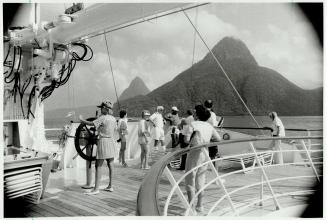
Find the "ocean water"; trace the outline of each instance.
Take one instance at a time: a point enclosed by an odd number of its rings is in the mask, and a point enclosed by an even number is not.
[[[280,116],[281,119],[286,129],[323,129],[323,116]],[[257,126],[256,124],[250,116],[225,116],[224,119],[224,127],[249,127],[256,128]],[[70,122],[64,119],[62,120],[45,120],[45,128],[61,128]],[[260,126],[265,127],[270,127],[272,121],[266,116],[256,116],[255,118]],[[46,139],[56,139],[60,135],[60,131],[46,131]],[[235,129],[237,131],[253,135],[262,135],[261,131],[257,130]],[[286,131],[286,136],[302,136],[300,135],[306,136],[308,133],[301,131]],[[310,133],[312,135],[322,135],[322,131],[315,131]],[[268,131],[263,132],[268,135],[270,132]]]
[[[284,125],[285,129],[323,129],[323,116],[281,116],[280,118]],[[224,119],[224,127],[251,127],[256,128],[257,126],[253,119],[249,116],[225,116]],[[271,119],[267,116],[256,116],[255,118],[261,127],[271,127]],[[307,132],[299,131],[286,131],[286,136],[296,136],[307,135]],[[238,131],[254,135],[258,135],[262,134],[261,131],[247,130],[243,130],[235,129]],[[312,131],[310,135],[322,135],[322,131]],[[265,134],[269,134],[269,131],[265,131]]]

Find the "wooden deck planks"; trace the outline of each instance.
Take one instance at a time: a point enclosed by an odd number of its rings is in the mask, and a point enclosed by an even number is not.
[[[29,217],[34,217],[32,218],[39,217],[44,217],[43,215],[30,209],[26,209],[26,207],[25,207],[23,212],[24,216]]]
[[[30,209],[35,212],[39,213],[42,217],[54,217],[57,215],[54,213],[50,212],[46,209],[43,208],[45,207],[41,204],[36,205],[38,206],[31,206]]]
[[[112,193],[110,197],[108,195],[109,192],[108,192],[99,193],[102,195],[91,196],[93,195],[87,196],[87,199],[91,202],[100,206],[100,207],[105,209],[113,215],[121,214],[122,212],[125,213],[129,212],[130,209],[131,211],[130,205],[129,207],[128,202],[124,201],[120,202],[121,203],[117,202],[116,203],[117,199],[112,197]],[[134,211],[133,209],[134,213],[135,207],[133,207]]]
[[[83,197],[84,195],[77,198],[70,194],[61,194],[60,197],[61,198],[64,200],[66,200],[72,202],[72,205],[82,208],[88,212],[89,212],[97,216],[105,216],[109,214],[111,213],[105,209],[101,208],[97,205],[99,203],[95,203],[89,199],[86,199]]]
[[[59,202],[58,204],[54,199],[54,201],[50,201],[44,202],[44,204],[54,209],[61,210],[64,214],[65,212],[65,216],[75,216],[79,213],[73,211],[70,209],[68,209],[67,205],[65,206],[61,206]]]
[[[65,207],[70,210],[74,213],[79,216],[93,216],[94,214],[85,210],[84,207],[77,204],[77,205],[71,202],[72,201],[68,201],[65,199],[55,199],[51,201],[60,207],[58,208]]]

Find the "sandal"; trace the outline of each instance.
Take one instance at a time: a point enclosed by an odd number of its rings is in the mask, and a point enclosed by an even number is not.
[[[95,187],[91,185],[90,185],[82,185],[81,188],[84,189],[91,189]]]
[[[99,194],[100,191],[98,190],[93,190],[89,192],[86,192],[83,194],[88,195],[94,195]]]
[[[113,192],[114,191],[112,187],[107,187],[103,190],[106,191]]]

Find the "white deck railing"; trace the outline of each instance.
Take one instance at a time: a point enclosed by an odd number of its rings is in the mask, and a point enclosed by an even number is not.
[[[177,194],[181,204],[184,208],[184,215],[195,214],[193,207],[197,196],[213,184],[218,185],[224,194],[214,202],[212,204],[208,212],[204,215],[212,215],[217,208],[226,198],[229,208],[229,212],[236,216],[242,215],[242,212],[254,204],[261,204],[267,200],[272,199],[275,209],[278,210],[283,208],[280,203],[280,199],[290,195],[301,194],[311,194],[313,190],[309,187],[308,189],[294,190],[290,192],[276,193],[271,183],[281,181],[285,181],[303,179],[315,179],[320,182],[321,175],[317,170],[316,165],[321,165],[322,163],[321,157],[314,158],[321,161],[315,161],[310,154],[317,153],[322,153],[322,144],[318,143],[312,144],[311,140],[316,140],[321,141],[323,137],[319,136],[310,137],[302,136],[301,137],[267,138],[262,137],[236,140],[225,141],[207,144],[187,149],[182,149],[164,156],[163,158],[154,165],[144,180],[139,191],[137,203],[137,215],[168,215],[169,211],[169,207],[174,194]],[[261,180],[253,183],[247,184],[236,189],[229,191],[227,186],[223,180],[234,174],[242,173],[244,170],[237,170],[232,172],[221,174],[216,168],[213,163],[214,161],[218,162],[225,161],[231,158],[241,158],[253,156],[258,166],[250,169],[261,172]],[[189,203],[180,185],[184,180],[187,175],[202,166],[209,165],[215,176],[215,177],[206,183],[202,188],[198,190],[193,198]],[[207,161],[197,166],[175,179],[171,171],[167,166],[171,160],[188,152],[201,149],[207,157]],[[252,152],[240,154],[230,155],[212,160],[204,149],[210,146],[221,146],[227,144],[232,147],[232,144],[241,142],[250,145]],[[312,175],[306,175],[290,176],[271,179],[266,171],[266,167],[272,169],[283,166],[294,167],[294,165],[306,165],[311,167],[312,171]],[[305,155],[302,161],[293,161],[282,164],[265,164],[261,155],[268,154],[274,155],[279,153],[288,153]],[[261,198],[248,201],[246,205],[242,204],[242,206],[234,202],[231,196],[237,192],[248,189],[255,186],[261,186],[259,194]],[[292,149],[257,151],[253,144],[256,142],[272,140],[281,140],[292,144],[288,145],[294,148]],[[159,203],[158,189],[161,177],[166,176],[171,185],[171,189],[164,204]],[[268,188],[269,194],[263,195],[263,187],[264,183]],[[320,147],[320,149],[312,149],[312,146]],[[302,149],[298,149],[299,145]],[[161,208],[163,205],[163,211]]]

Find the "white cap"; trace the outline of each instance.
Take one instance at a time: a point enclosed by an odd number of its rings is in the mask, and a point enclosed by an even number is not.
[[[179,111],[177,107],[175,106],[173,106],[172,109],[174,111]]]

